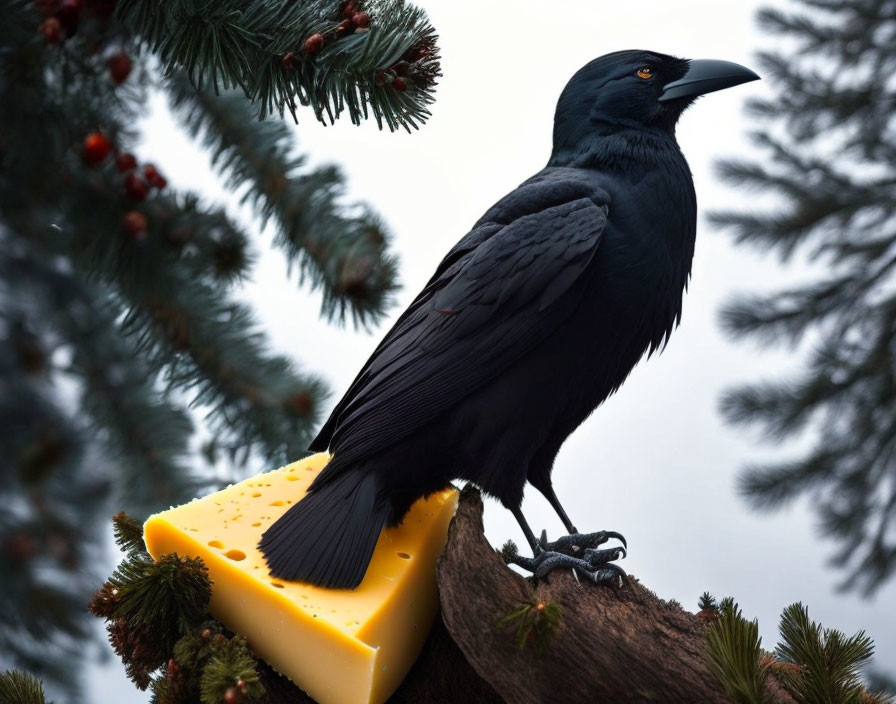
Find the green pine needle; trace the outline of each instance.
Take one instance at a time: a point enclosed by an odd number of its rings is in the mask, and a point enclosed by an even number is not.
[[[698,609],[701,611],[718,611],[719,606],[715,598],[707,591],[701,595],[698,601]]]
[[[206,619],[211,592],[211,587],[207,569],[200,558],[183,558],[175,554],[162,556],[156,563],[141,557],[130,557],[120,565],[108,582],[118,590],[118,602],[113,617],[127,619],[132,628],[148,627],[165,656],[171,652],[177,640]]]
[[[0,704],[45,704],[45,699],[41,681],[35,677],[19,670],[11,670],[0,673]]]
[[[543,652],[550,644],[556,635],[559,626],[562,620],[563,609],[560,604],[554,601],[542,601],[533,595],[529,601],[522,603],[512,610],[494,620],[493,626],[497,628],[514,628],[518,647],[522,650],[532,643],[537,653]]]
[[[506,563],[510,563],[512,559],[513,559],[519,555],[518,547],[513,540],[507,540],[498,551],[502,559]]]
[[[146,555],[146,549],[143,538],[143,528],[140,522],[132,518],[122,511],[113,517],[114,531],[115,541],[119,548],[133,556],[142,555]]]
[[[764,688],[769,669],[761,663],[760,639],[757,620],[748,621],[743,617],[737,604],[729,597],[721,601],[719,618],[707,627],[707,642],[710,659],[710,667],[725,689],[729,696],[735,704],[766,704],[770,701],[765,694]]]
[[[219,622],[210,620],[200,624],[180,639],[175,645],[173,652],[174,659],[182,666],[188,669],[199,669],[215,652],[219,638],[223,637],[223,628]]]
[[[235,637],[224,642],[210,658],[203,670],[200,682],[201,700],[202,704],[220,704],[224,699],[225,692],[233,687],[241,697],[240,701],[245,703],[261,701],[264,693],[256,668],[256,661],[249,650],[245,640],[239,637]]]
[[[818,702],[830,702],[838,704],[861,704],[867,700],[860,676],[861,669],[873,656],[873,641],[861,631],[848,639],[840,630],[824,629],[817,623],[810,620],[807,608],[800,603],[794,603],[784,610],[779,628],[782,640],[775,651],[780,660],[800,666],[793,669],[782,669],[778,675],[786,689],[799,704],[814,704]]]

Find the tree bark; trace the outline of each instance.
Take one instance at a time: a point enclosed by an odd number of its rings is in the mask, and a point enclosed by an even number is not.
[[[438,569],[442,615],[448,631],[472,668],[509,704],[543,704],[550,701],[568,704],[606,704],[640,702],[731,704],[723,688],[709,668],[703,623],[696,615],[684,611],[677,603],[663,601],[632,578],[620,589],[576,580],[569,570],[558,571],[536,585],[507,568],[496,551],[485,540],[482,523],[482,500],[477,490],[464,489]],[[519,648],[513,629],[495,627],[494,620],[533,598],[543,602],[555,601],[562,607],[562,617],[551,643],[539,653],[534,647]]]

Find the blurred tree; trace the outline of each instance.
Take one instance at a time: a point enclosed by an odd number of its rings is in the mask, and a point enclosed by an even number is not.
[[[778,50],[759,54],[764,76],[775,88],[775,98],[751,100],[747,110],[764,126],[751,136],[763,160],[727,160],[718,165],[722,176],[733,184],[768,193],[775,205],[744,212],[715,213],[711,220],[731,231],[737,242],[777,251],[785,261],[799,254],[822,273],[815,281],[772,294],[739,297],[723,309],[724,328],[736,337],[751,336],[765,343],[804,343],[812,348],[800,371],[785,379],[734,388],[722,400],[723,413],[733,422],[759,424],[771,440],[791,439],[808,429],[813,443],[806,454],[791,460],[748,467],[741,477],[741,489],[755,507],[776,508],[802,495],[810,496],[823,533],[842,545],[832,561],[847,574],[841,586],[870,595],[896,572],[896,80],[896,2],[892,0],[800,0],[793,13],[767,8],[758,13],[762,30],[781,37]]]
[[[174,192],[156,166],[134,156],[149,94],[164,92],[189,133],[201,139],[227,186],[252,205],[261,222],[274,224],[274,244],[306,283],[322,292],[322,315],[335,322],[373,323],[383,314],[396,287],[396,268],[384,227],[369,208],[342,203],[343,178],[335,167],[308,168],[295,150],[291,129],[282,122],[257,118],[309,105],[318,119],[331,122],[346,112],[354,123],[372,115],[381,127],[411,129],[425,121],[439,67],[435,36],[423,13],[399,0],[218,0],[0,0],[0,361],[0,445],[3,510],[0,514],[0,585],[4,616],[0,625],[0,665],[24,667],[77,701],[89,596],[98,582],[107,515],[123,508],[138,516],[191,498],[203,484],[232,479],[251,466],[285,463],[303,455],[327,391],[323,381],[270,350],[249,309],[235,299],[255,260],[250,238],[225,212],[188,192]]]

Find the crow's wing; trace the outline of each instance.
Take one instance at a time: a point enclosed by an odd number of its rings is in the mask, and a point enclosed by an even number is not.
[[[497,203],[447,255],[430,281],[377,347],[310,448],[316,450],[329,449],[338,455],[340,467],[376,453],[406,437],[459,403],[543,341],[566,319],[578,301],[581,277],[596,252],[607,217],[608,195],[567,169],[552,169],[535,177]]]

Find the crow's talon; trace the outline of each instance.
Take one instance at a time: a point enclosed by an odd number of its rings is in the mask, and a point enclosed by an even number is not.
[[[587,578],[597,584],[615,582],[617,587],[622,587],[627,580],[627,575],[623,569],[612,563],[608,563],[599,569],[592,571],[585,571],[580,573]]]
[[[599,567],[609,562],[621,559],[627,556],[627,552],[623,546],[599,550],[591,549],[585,550],[582,560],[593,567]]]
[[[543,579],[553,571],[559,568],[570,568],[577,574],[595,583],[602,583],[620,579],[624,580],[626,576],[623,570],[610,562],[625,556],[625,549],[620,547],[598,550],[589,548],[584,551],[583,558],[568,554],[554,551],[541,551],[534,557],[530,558],[517,555],[508,562],[518,565],[531,573],[538,579]]]
[[[627,550],[627,542],[622,534],[612,531],[602,531],[584,534],[572,534],[563,536],[552,542],[547,541],[546,531],[543,531],[538,544],[543,551],[557,552],[569,555],[578,556],[585,550],[592,549],[614,538],[620,541]]]

